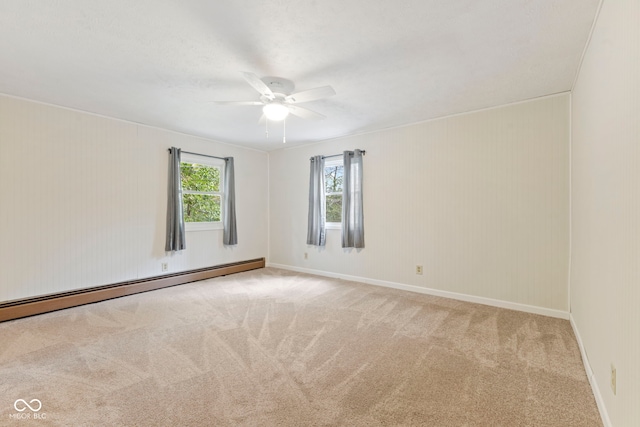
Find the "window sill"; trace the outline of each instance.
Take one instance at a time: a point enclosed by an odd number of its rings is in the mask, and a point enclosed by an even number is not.
[[[220,222],[203,222],[201,223],[185,223],[185,231],[188,232],[197,231],[218,230],[222,230],[224,225]]]
[[[341,223],[325,223],[325,229],[341,229]]]

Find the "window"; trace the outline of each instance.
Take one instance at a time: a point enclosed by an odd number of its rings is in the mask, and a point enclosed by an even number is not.
[[[223,176],[224,161],[215,159],[187,155],[183,155],[181,161],[181,176],[184,220],[186,230],[198,230],[222,228],[223,185],[222,181]]]
[[[326,224],[327,228],[340,228],[342,220],[342,195],[343,173],[343,160],[341,158],[333,160],[326,161],[324,170],[325,176],[325,194]]]

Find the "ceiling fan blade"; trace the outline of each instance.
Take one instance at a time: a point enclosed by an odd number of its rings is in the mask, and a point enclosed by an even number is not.
[[[295,103],[306,102],[328,97],[332,96],[336,94],[335,90],[330,86],[324,86],[299,92],[289,95],[285,97],[285,101],[291,103]]]
[[[287,105],[288,110],[289,109],[290,113],[296,116],[305,119],[320,120],[326,118],[326,116],[308,109],[302,107],[291,105]]]
[[[253,73],[247,72],[243,72],[243,75],[246,81],[257,91],[262,95],[269,99],[273,99],[276,97],[271,90],[258,76]]]
[[[248,106],[254,106],[263,105],[263,103],[259,101],[215,101],[216,104],[227,105]]]

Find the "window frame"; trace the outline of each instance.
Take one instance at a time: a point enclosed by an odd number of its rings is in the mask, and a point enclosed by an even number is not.
[[[325,202],[325,229],[342,229],[342,214],[340,222],[328,222],[326,219],[327,197],[331,195],[338,195],[343,196],[343,192],[341,191],[338,193],[326,193],[326,184],[325,182],[325,196],[324,194]],[[328,167],[344,166],[343,157],[341,156],[334,158],[325,160],[325,164],[324,165],[325,171],[322,172],[326,174],[325,172]],[[344,167],[343,168],[343,177],[344,175]]]
[[[191,154],[186,154],[182,153],[180,161],[184,163],[198,164],[206,166],[218,168],[220,170],[219,191],[217,192],[204,192],[182,189],[181,197],[185,194],[201,194],[219,196],[220,198],[220,221],[204,222],[185,222],[185,232],[223,229],[224,203],[224,175],[226,162],[224,161],[225,160]],[[184,209],[184,200],[183,202],[183,211]]]

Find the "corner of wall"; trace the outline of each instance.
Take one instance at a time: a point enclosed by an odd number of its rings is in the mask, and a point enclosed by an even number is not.
[[[608,412],[597,381],[592,369],[576,323],[571,313],[569,313],[569,319],[580,350],[581,355],[587,378],[591,386],[601,418],[605,427],[613,427],[609,417]]]

